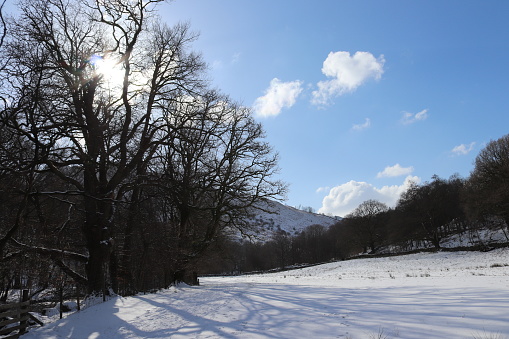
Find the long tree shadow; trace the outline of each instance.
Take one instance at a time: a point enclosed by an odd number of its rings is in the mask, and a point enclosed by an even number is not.
[[[386,287],[357,289],[337,287],[322,287],[286,284],[248,283],[224,283],[181,288],[175,293],[168,291],[159,294],[116,299],[97,307],[90,308],[57,323],[37,333],[33,338],[88,338],[92,339],[133,338],[278,338],[300,337],[339,338],[349,336],[353,338],[368,337],[383,328],[393,330],[397,337],[412,338],[464,338],[486,329],[503,334],[509,334],[509,329],[506,322],[506,310],[509,305],[507,290],[452,287],[438,290],[434,287]]]

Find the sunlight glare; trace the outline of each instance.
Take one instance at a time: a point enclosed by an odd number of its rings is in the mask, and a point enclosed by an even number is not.
[[[102,76],[103,80],[108,87],[116,87],[121,86],[123,82],[124,72],[122,65],[119,61],[113,58],[98,55],[94,54],[90,59],[90,62],[94,68],[96,74]]]

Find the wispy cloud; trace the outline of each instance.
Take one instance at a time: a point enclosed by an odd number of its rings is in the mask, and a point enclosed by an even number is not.
[[[234,53],[231,59],[231,63],[233,64],[237,64],[239,61],[241,57],[241,53],[239,52],[235,53]]]
[[[417,113],[403,112],[402,123],[406,125],[425,120],[428,118],[428,109],[425,109]]]
[[[468,145],[464,144],[459,145],[454,147],[451,151],[452,154],[455,155],[465,155],[469,153],[473,150],[476,143],[474,142],[473,142],[469,144]]]
[[[242,53],[238,52],[236,52],[231,56],[229,60],[223,60],[219,59],[213,60],[211,64],[210,65],[212,69],[216,70],[220,70],[232,65],[238,64],[241,60]]]
[[[326,186],[324,187],[320,187],[316,189],[316,193],[327,192],[331,189],[330,187]]]
[[[377,174],[377,178],[390,177],[395,177],[400,176],[407,175],[411,174],[414,170],[413,166],[407,167],[403,167],[398,163],[393,166],[388,166],[382,171]]]
[[[322,206],[318,211],[318,213],[330,214],[343,217],[350,213],[363,202],[370,199],[377,200],[386,204],[390,207],[394,207],[399,199],[401,194],[406,191],[412,182],[418,183],[421,181],[419,177],[413,176],[407,176],[401,185],[384,186],[379,189],[371,184],[364,182],[351,181],[341,185],[332,188],[327,196],[323,199]]]
[[[352,129],[356,131],[360,131],[369,128],[371,125],[371,120],[368,118],[366,118],[364,123],[362,124],[354,124],[352,127]]]
[[[211,66],[214,70],[218,70],[223,68],[223,66],[224,66],[222,61],[220,60],[214,60],[211,65]]]
[[[322,72],[324,75],[333,79],[317,82],[318,90],[312,92],[312,103],[319,106],[324,106],[329,104],[332,98],[355,90],[366,81],[371,78],[379,80],[384,72],[383,67],[385,60],[383,55],[376,58],[369,52],[358,51],[352,56],[347,51],[339,51],[337,52],[331,52],[323,63]]]
[[[269,88],[265,91],[265,95],[256,99],[253,105],[255,113],[258,117],[265,117],[276,116],[280,114],[282,109],[292,107],[295,103],[297,98],[303,90],[302,86],[304,82],[300,81],[283,82],[277,78],[273,78],[271,82]]]

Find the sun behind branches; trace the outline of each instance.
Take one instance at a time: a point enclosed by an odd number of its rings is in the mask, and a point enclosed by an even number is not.
[[[101,76],[105,86],[111,88],[119,88],[122,86],[124,78],[124,70],[120,61],[112,57],[108,56],[102,56],[95,53],[90,59],[90,63],[94,68],[96,74]]]

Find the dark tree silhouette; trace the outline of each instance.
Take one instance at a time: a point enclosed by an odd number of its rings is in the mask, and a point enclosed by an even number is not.
[[[406,225],[412,229],[412,233],[415,234],[414,238],[419,240],[423,239],[429,241],[436,249],[440,248],[440,242],[444,236],[448,235],[453,224],[462,222],[464,218],[464,214],[461,204],[461,196],[464,182],[461,178],[454,176],[447,180],[442,179],[437,176],[433,176],[433,181],[420,185],[412,185],[401,197],[396,208],[397,211],[401,212],[406,221]]]
[[[504,220],[507,225],[509,225],[509,134],[498,139],[490,141],[480,152],[476,158],[475,162],[475,166],[467,183],[467,205],[470,216],[476,219],[486,216],[497,216]]]
[[[369,248],[369,253],[375,253],[381,244],[384,237],[384,227],[386,223],[386,213],[389,209],[386,204],[380,202],[375,200],[367,200],[359,205],[350,215],[345,218],[350,220],[347,224],[359,245],[363,248],[364,252],[367,253]]]
[[[277,157],[263,140],[264,135],[260,125],[254,122],[249,111],[225,97],[207,89],[204,63],[199,55],[189,51],[189,47],[196,37],[184,23],[169,27],[159,22],[154,11],[160,0],[114,0],[110,1],[66,0],[20,0],[20,17],[11,21],[2,51],[2,60],[7,60],[0,76],[3,105],[0,111],[2,127],[17,142],[2,161],[12,173],[20,173],[18,144],[28,145],[31,150],[24,166],[29,179],[42,176],[58,182],[56,191],[49,186],[39,188],[36,194],[58,200],[65,210],[76,208],[82,217],[80,231],[84,243],[68,256],[85,260],[85,274],[75,271],[64,261],[60,262],[62,269],[77,280],[86,282],[89,293],[98,293],[111,286],[115,289],[119,266],[131,267],[133,232],[138,227],[136,214],[149,207],[156,214],[136,231],[161,232],[160,240],[175,236],[180,249],[172,254],[195,258],[209,246],[219,232],[226,228],[243,227],[240,218],[255,201],[284,193],[284,184],[269,179],[276,170]],[[12,236],[19,227],[14,224],[0,242],[17,242],[21,248],[27,248]],[[153,253],[154,234],[148,234],[143,240],[136,238],[147,246],[144,254]],[[27,201],[35,193],[30,183],[24,190]],[[149,199],[167,201],[167,206],[147,203]],[[120,210],[131,212],[129,217],[120,218]],[[19,167],[8,165],[8,158]],[[20,214],[26,205],[20,204]]]

